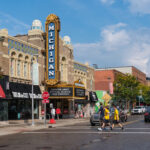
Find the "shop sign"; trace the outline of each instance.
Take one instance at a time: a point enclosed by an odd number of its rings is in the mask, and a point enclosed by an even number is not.
[[[28,93],[24,93],[16,92],[12,92],[14,98],[29,98],[29,97]]]
[[[34,97],[32,98],[37,99],[42,99],[42,94],[33,94],[32,96],[32,93],[29,93],[30,98]]]
[[[51,96],[73,96],[73,88],[71,87],[57,87],[59,88],[55,87],[57,88],[48,88],[48,91]]]
[[[109,84],[109,93],[112,94],[113,94],[113,90],[114,92],[113,87],[113,83],[111,81]]]
[[[55,25],[52,21],[48,26],[48,79],[55,79]]]
[[[81,80],[80,79],[74,82],[75,87],[76,86],[83,87],[85,87],[85,86]]]
[[[75,88],[75,96],[78,97],[85,97],[85,89],[79,88]]]
[[[30,98],[28,97],[32,98],[32,93],[24,93],[16,92],[12,92],[14,98]],[[41,99],[42,97],[42,95],[40,94],[33,94],[33,98],[37,99]]]
[[[47,64],[46,62],[47,67],[46,75],[46,83],[50,85],[54,85],[59,82],[59,54],[58,56],[59,50],[59,32],[60,24],[59,19],[56,15],[52,14],[48,16],[46,22],[46,58]]]
[[[41,113],[41,115],[44,115],[44,110],[42,110]]]
[[[49,103],[49,100],[45,99],[43,100],[42,101],[43,105],[45,103]]]

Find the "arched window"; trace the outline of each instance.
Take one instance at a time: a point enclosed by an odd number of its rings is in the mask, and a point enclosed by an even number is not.
[[[15,61],[14,58],[11,58],[11,66],[10,67],[11,71],[10,69],[11,75],[12,77],[14,74],[14,65]]]
[[[21,59],[22,61],[23,55],[21,54],[19,54],[17,64],[17,75],[18,77],[22,77],[23,73],[22,70],[23,72],[22,66],[23,68],[22,64]]]
[[[67,80],[67,69],[66,58],[64,57],[62,57],[61,63],[62,61],[61,66],[61,80],[66,82]]]
[[[20,76],[20,72],[21,62],[19,59],[17,62],[17,76]]]
[[[37,60],[35,56],[33,56],[32,58],[31,56],[31,61],[30,68],[31,72],[30,70],[30,77],[32,80],[33,68],[33,64],[37,62]]]
[[[28,78],[28,65],[29,57],[27,56],[25,57],[24,68],[24,77],[27,78]]]
[[[10,66],[10,74],[11,76],[15,76],[15,61],[16,53],[14,52],[11,53]]]
[[[25,62],[24,65],[24,76],[26,79],[27,75],[27,62]]]

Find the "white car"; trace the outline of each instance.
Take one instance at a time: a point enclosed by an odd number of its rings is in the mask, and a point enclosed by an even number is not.
[[[131,113],[134,114],[143,114],[145,111],[145,107],[143,106],[137,106],[131,110]]]

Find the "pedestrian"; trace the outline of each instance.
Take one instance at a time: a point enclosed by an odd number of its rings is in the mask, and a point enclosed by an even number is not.
[[[52,107],[51,112],[52,119],[55,119],[55,108],[53,108]]]
[[[119,115],[119,112],[116,106],[114,105],[113,104],[114,112],[114,117],[112,127],[113,130],[115,124],[119,125],[123,131],[124,128],[123,126],[120,122]]]
[[[57,108],[56,111],[57,118],[59,121],[59,116],[61,113],[61,112],[60,108]]]
[[[102,126],[104,117],[104,110],[103,105],[104,104],[100,103],[99,115],[100,119],[100,128]]]
[[[112,128],[110,122],[110,117],[109,106],[107,106],[109,105],[105,106],[104,111],[104,118],[103,123],[101,128],[98,128],[99,131],[101,131],[106,127],[104,126],[109,125],[111,130],[112,130]]]

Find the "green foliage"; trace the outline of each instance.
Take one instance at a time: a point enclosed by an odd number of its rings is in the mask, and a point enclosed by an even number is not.
[[[141,92],[138,94],[141,95],[143,97],[144,101],[146,104],[150,104],[150,87],[145,85],[141,85],[140,83],[139,88]]]
[[[129,74],[123,75],[119,74],[121,75],[118,75],[114,83],[114,99],[121,101],[123,101],[123,100],[132,102],[136,101],[136,96],[138,95],[139,91],[139,84],[140,84],[135,77]]]

